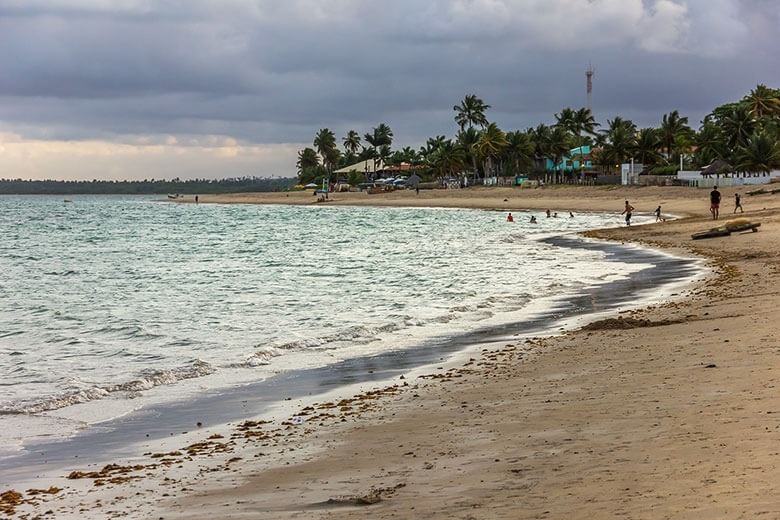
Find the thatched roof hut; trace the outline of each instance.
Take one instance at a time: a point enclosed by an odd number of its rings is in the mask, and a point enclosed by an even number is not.
[[[705,176],[714,175],[721,175],[733,172],[733,170],[730,164],[723,160],[717,159],[707,166],[701,170],[701,174]]]

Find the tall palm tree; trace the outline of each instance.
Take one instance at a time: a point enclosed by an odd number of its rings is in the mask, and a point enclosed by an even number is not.
[[[482,128],[486,127],[488,123],[485,113],[490,107],[490,105],[485,104],[484,101],[473,94],[469,94],[461,101],[460,105],[453,106],[453,109],[456,113],[455,120],[461,131],[468,127],[478,126]]]
[[[422,146],[419,151],[419,155],[425,160],[441,146],[442,146],[447,139],[444,135],[440,135],[433,137],[429,137],[426,141],[425,146]]]
[[[466,156],[465,151],[461,145],[450,140],[446,140],[439,144],[431,154],[427,157],[427,161],[432,170],[438,175],[443,178],[456,176],[463,168],[465,164]]]
[[[528,134],[535,147],[535,160],[542,169],[546,162],[547,158],[551,157],[550,150],[550,136],[552,131],[550,127],[540,123],[536,128],[529,128],[526,133]]]
[[[727,146],[733,153],[739,148],[744,148],[747,144],[748,139],[756,130],[758,126],[758,122],[752,112],[744,105],[736,105],[728,112],[724,116],[720,121],[721,128],[726,139]]]
[[[576,111],[573,118],[574,120],[574,128],[573,133],[580,137],[583,133],[595,136],[596,134],[596,127],[600,126],[596,121],[594,116],[589,108],[582,107]]]
[[[697,148],[694,153],[695,162],[700,166],[710,165],[715,160],[719,159],[723,160],[727,157],[728,153],[723,133],[720,127],[715,123],[706,121],[701,127],[694,138],[694,142]]]
[[[377,149],[378,159],[383,164],[388,164],[388,160],[392,155],[392,151],[390,145],[384,144]]]
[[[339,154],[336,144],[335,134],[327,128],[324,128],[319,130],[314,139],[313,144],[319,154],[322,158],[322,162],[328,171],[328,177],[332,173],[334,165],[336,164]]]
[[[478,156],[485,160],[485,179],[492,172],[492,159],[507,146],[507,142],[505,134],[495,123],[489,123],[480,133],[480,137],[475,147]]]
[[[383,145],[389,147],[392,143],[393,137],[393,133],[389,126],[383,123],[380,124],[380,125],[372,129],[372,133],[366,133],[364,136],[365,141],[369,143],[376,152],[373,158],[374,160],[373,171],[376,172],[379,160],[381,155],[379,150]]]
[[[553,161],[553,182],[558,182],[562,180],[563,174],[559,169],[563,158],[568,154],[571,148],[571,135],[567,129],[561,126],[554,126],[549,136],[549,147],[548,151]]]
[[[567,107],[562,110],[560,114],[554,114],[556,121],[555,126],[563,127],[563,128],[571,133],[576,134],[578,133],[576,123],[575,121],[576,113],[573,109]]]
[[[749,137],[744,148],[739,151],[737,155],[737,161],[735,165],[735,170],[748,173],[756,173],[767,174],[780,165],[780,143],[771,137],[766,132],[762,131],[754,134]]]
[[[634,152],[634,156],[637,161],[647,166],[652,166],[661,163],[664,159],[662,155],[659,151],[661,147],[661,140],[658,129],[652,128],[642,128],[636,134],[636,144]]]
[[[417,151],[410,147],[406,146],[401,149],[396,151],[392,154],[388,160],[388,163],[394,165],[400,165],[404,163],[412,165],[419,163],[419,155]]]
[[[533,164],[535,146],[528,134],[520,131],[511,131],[506,134],[507,145],[506,150],[507,156],[513,165],[515,174],[519,173]]]
[[[463,147],[467,157],[467,162],[470,162],[472,166],[472,180],[475,181],[478,175],[477,154],[475,150],[476,145],[480,138],[480,132],[473,127],[471,126],[459,131],[456,137],[456,141]]]
[[[361,140],[359,134],[353,130],[349,130],[348,134],[343,139],[343,145],[346,152],[350,152],[354,154],[360,149],[361,145]]]
[[[368,181],[374,176],[376,169],[376,165],[379,157],[378,152],[376,148],[372,146],[366,147],[358,154],[359,161],[372,161],[374,165],[374,169],[368,171],[367,165],[366,167],[365,175]]]
[[[688,121],[688,117],[680,117],[679,112],[676,109],[668,114],[663,114],[662,122],[659,130],[661,142],[667,154],[669,160],[673,159],[673,148],[676,139],[683,134],[692,135],[693,131],[687,125]]]
[[[594,136],[596,135],[596,127],[599,126],[589,108],[582,107],[571,114],[571,122],[568,128],[569,131],[577,137],[572,142],[573,145],[579,148],[580,162],[582,164],[582,148],[586,143],[581,136],[584,133]],[[584,181],[585,169],[581,168],[580,181]]]
[[[743,98],[743,102],[747,103],[749,110],[757,120],[765,116],[772,117],[780,117],[780,90],[776,89],[772,89],[762,84],[758,84],[748,95]]]
[[[319,166],[320,162],[316,151],[309,147],[307,147],[302,150],[298,152],[298,158],[296,163],[296,167],[299,174],[305,170],[314,167]]]
[[[636,148],[636,126],[632,121],[623,119],[618,115],[612,120],[608,120],[608,128],[602,132],[602,150],[600,156],[601,163],[611,168],[615,164],[624,164]]]

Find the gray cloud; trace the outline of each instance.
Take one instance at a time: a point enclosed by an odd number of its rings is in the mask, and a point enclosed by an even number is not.
[[[169,1],[153,3],[137,0],[0,0],[0,131],[35,140],[101,140],[131,144],[141,136],[227,136],[249,146],[285,143],[309,144],[318,128],[329,127],[342,137],[351,128],[363,133],[383,121],[393,128],[398,145],[419,145],[427,136],[455,133],[452,108],[465,94],[476,93],[492,106],[488,116],[508,131],[552,122],[554,112],[586,104],[584,71],[590,61],[595,67],[593,110],[601,123],[619,114],[642,126],[657,125],[665,112],[678,109],[695,126],[714,106],[738,99],[758,83],[780,87],[780,50],[775,32],[780,15],[774,0],[444,0],[379,2],[374,0],[289,0]]]

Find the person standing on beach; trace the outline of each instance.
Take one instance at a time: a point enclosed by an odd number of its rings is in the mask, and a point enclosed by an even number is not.
[[[718,189],[716,185],[710,194],[711,210],[713,220],[717,220],[719,217],[719,205],[721,201],[721,194]]]
[[[741,204],[741,198],[739,194],[735,192],[735,207],[734,212],[735,214],[738,208],[742,214],[744,212],[743,208]]]
[[[630,205],[629,201],[627,199],[625,202],[625,208],[621,214],[625,214],[625,221],[627,226],[631,225],[630,221],[634,207]]]
[[[661,215],[661,205],[659,205],[654,212],[654,213],[656,217],[656,222],[658,222],[662,220]]]

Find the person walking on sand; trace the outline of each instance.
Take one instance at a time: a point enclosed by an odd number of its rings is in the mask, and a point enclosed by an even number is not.
[[[717,220],[719,217],[719,205],[721,201],[721,194],[718,190],[718,186],[714,186],[714,189],[710,192],[711,211],[713,220]]]
[[[656,222],[658,222],[662,220],[661,215],[661,205],[659,205],[654,212],[654,213],[656,217]]]
[[[625,208],[621,214],[625,214],[625,221],[627,226],[631,225],[630,219],[631,220],[632,213],[634,209],[634,207],[630,205],[629,201],[627,199],[625,202]]]
[[[738,208],[742,214],[744,212],[743,208],[741,204],[741,198],[739,194],[735,192],[735,205],[734,212],[735,214]]]

